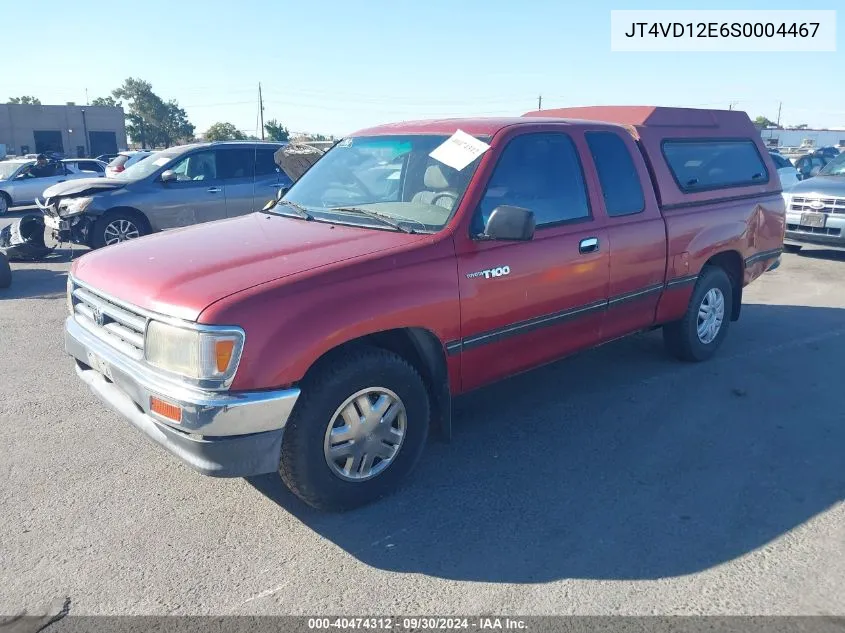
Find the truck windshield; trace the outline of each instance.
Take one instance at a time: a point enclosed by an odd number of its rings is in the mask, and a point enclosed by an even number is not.
[[[845,153],[842,153],[822,168],[818,175],[831,176],[845,176]]]
[[[300,217],[291,207],[295,205],[307,211],[314,220],[346,223],[391,230],[405,230],[409,232],[434,232],[445,226],[457,208],[480,161],[479,156],[459,171],[428,155],[448,139],[450,135],[388,135],[345,138],[322,157],[295,183],[284,197],[289,204],[277,204],[271,212]],[[477,137],[488,143],[490,137]]]

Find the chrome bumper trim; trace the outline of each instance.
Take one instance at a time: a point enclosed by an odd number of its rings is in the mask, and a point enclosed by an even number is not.
[[[106,343],[79,324],[72,315],[65,320],[65,350],[77,360],[79,373],[93,389],[93,382],[84,377],[89,373],[98,375],[109,389],[101,389],[98,395],[107,395],[106,402],[126,416],[124,402],[113,402],[119,393],[131,401],[142,415],[156,425],[165,425],[183,433],[212,437],[245,435],[283,429],[300,395],[299,388],[269,391],[240,392],[213,392],[198,390],[162,377],[144,365],[119,353]],[[177,423],[150,413],[150,398],[153,394],[182,408],[182,422]],[[93,363],[89,353],[108,366],[110,375],[108,379],[91,367]]]

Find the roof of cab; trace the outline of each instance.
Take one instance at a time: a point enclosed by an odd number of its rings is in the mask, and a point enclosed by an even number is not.
[[[472,135],[494,135],[504,128],[516,125],[537,124],[523,117],[493,118],[477,117],[479,118],[458,118],[408,121],[386,124],[360,130],[350,136],[375,136],[397,134],[452,134],[458,129]],[[558,123],[569,123],[559,119]]]
[[[638,128],[674,128],[719,130],[720,134],[748,133],[749,116],[742,110],[723,110],[650,106],[585,106],[532,111],[526,112],[522,117],[531,118],[564,118],[596,121]]]

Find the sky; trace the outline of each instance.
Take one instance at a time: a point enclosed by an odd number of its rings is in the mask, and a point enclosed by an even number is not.
[[[781,124],[845,128],[845,41],[840,10],[836,53],[623,53],[610,51],[610,9],[837,9],[842,0],[819,0],[810,5],[783,0],[745,1],[706,0],[588,2],[477,0],[317,0],[293,2],[275,0],[110,2],[95,6],[77,2],[42,0],[35,2],[3,2],[3,31],[19,39],[19,46],[7,46],[0,67],[0,103],[13,96],[34,95],[45,104],[78,103],[108,94],[130,76],[147,80],[163,99],[177,99],[200,133],[217,121],[229,121],[247,133],[257,133],[259,81],[264,93],[265,120],[276,118],[292,131],[342,135],[370,125],[401,120],[455,116],[518,115],[537,108],[539,94],[544,108],[599,104],[636,104],[739,109],[776,120],[781,102]]]

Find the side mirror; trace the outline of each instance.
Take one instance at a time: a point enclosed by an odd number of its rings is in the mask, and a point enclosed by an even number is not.
[[[177,174],[173,170],[170,169],[163,171],[160,177],[161,182],[164,183],[173,182],[177,180]]]
[[[502,205],[494,209],[487,222],[482,237],[483,239],[517,241],[527,241],[533,238],[536,224],[533,211],[520,207]]]
[[[290,187],[286,186],[279,188],[276,193],[276,199],[277,201],[282,199],[284,195],[288,192]]]

